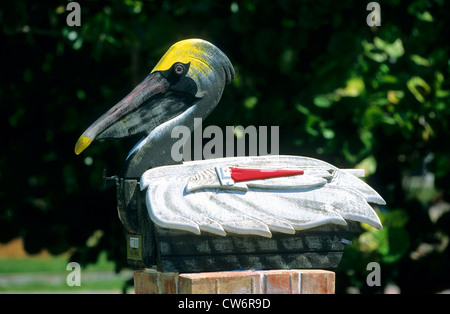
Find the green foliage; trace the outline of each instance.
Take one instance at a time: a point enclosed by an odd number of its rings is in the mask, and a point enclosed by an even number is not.
[[[45,247],[55,254],[76,248],[73,261],[92,263],[104,248],[119,270],[126,263],[122,227],[117,217],[114,190],[100,191],[102,170],[106,168],[109,175],[116,174],[133,142],[102,142],[92,146],[82,156],[75,156],[73,149],[78,136],[99,116],[119,100],[148,73],[171,44],[183,38],[199,37],[213,42],[229,56],[236,69],[237,77],[225,90],[222,101],[206,122],[218,125],[280,125],[280,153],[316,157],[344,168],[359,165],[368,171],[366,179],[386,200],[388,205],[377,209],[384,223],[383,231],[366,229],[345,252],[343,262],[338,272],[338,292],[345,292],[346,286],[354,286],[365,292],[380,292],[382,288],[365,286],[366,264],[373,260],[382,264],[383,284],[394,281],[403,292],[434,291],[448,287],[448,246],[449,214],[445,210],[432,221],[429,214],[449,200],[450,147],[448,143],[450,107],[449,61],[449,2],[435,0],[380,1],[382,22],[378,28],[366,25],[366,3],[358,1],[258,1],[254,0],[228,1],[201,0],[197,1],[82,1],[82,27],[69,27],[66,23],[65,1],[34,2],[19,0],[2,3],[0,13],[4,54],[0,90],[0,116],[7,129],[3,138],[0,159],[0,241],[5,242],[17,236],[24,237],[27,251],[34,253]],[[411,274],[428,269],[432,263],[433,269],[428,276],[415,276],[412,284]],[[429,244],[433,249],[420,253],[423,244]]]

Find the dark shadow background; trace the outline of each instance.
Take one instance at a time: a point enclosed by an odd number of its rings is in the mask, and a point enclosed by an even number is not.
[[[94,120],[124,96],[147,75],[170,45],[179,40],[194,37],[210,40],[230,57],[237,74],[232,84],[226,88],[221,102],[203,126],[280,125],[280,153],[308,156],[321,159],[342,168],[366,168],[367,180],[385,199],[388,205],[376,208],[385,227],[381,232],[367,228],[346,250],[337,274],[337,292],[379,293],[393,283],[404,293],[431,293],[450,288],[449,259],[449,194],[450,150],[449,139],[450,94],[449,73],[450,3],[442,0],[381,1],[381,27],[369,27],[366,23],[368,1],[301,1],[295,0],[273,1],[186,1],[81,1],[81,27],[69,27],[66,23],[68,1],[17,1],[3,1],[0,8],[2,54],[1,63],[0,114],[2,129],[0,164],[0,242],[4,243],[21,236],[29,253],[35,253],[46,247],[54,255],[76,248],[71,260],[84,264],[95,261],[100,251],[107,251],[109,258],[116,261],[117,270],[127,266],[122,226],[117,215],[114,189],[101,190],[103,168],[110,175],[116,174],[133,143],[105,141],[91,146],[80,156],[74,155],[74,145],[80,135]],[[381,265],[382,287],[368,287],[366,265],[373,260]],[[97,230],[101,230],[98,241],[86,241]]]

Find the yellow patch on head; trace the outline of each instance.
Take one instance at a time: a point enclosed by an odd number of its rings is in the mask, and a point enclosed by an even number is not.
[[[210,61],[211,55],[208,53],[209,43],[199,39],[189,39],[178,42],[171,46],[151,72],[168,70],[174,63],[179,62],[187,64],[187,63],[191,63],[188,76],[195,78],[201,75],[205,76],[211,72]]]

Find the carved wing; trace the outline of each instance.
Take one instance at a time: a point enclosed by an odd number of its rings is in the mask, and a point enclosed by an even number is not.
[[[225,158],[188,162],[181,165],[160,167],[148,170],[141,178],[141,189],[146,191],[146,204],[152,221],[159,227],[183,230],[195,233],[208,232],[224,236],[228,233],[258,235],[271,238],[272,232],[279,232],[292,234],[296,231],[310,228],[325,224],[333,224],[346,225],[346,220],[352,220],[366,223],[381,230],[382,226],[376,213],[368,203],[386,204],[381,196],[363,181],[350,173],[339,169],[325,162],[311,158],[294,156],[263,156],[261,157],[247,157]],[[303,170],[303,175],[252,180],[237,183],[221,181],[218,175],[217,167],[244,167],[270,170],[277,169]]]

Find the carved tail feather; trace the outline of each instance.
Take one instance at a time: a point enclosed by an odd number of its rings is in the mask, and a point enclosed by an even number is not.
[[[343,171],[338,169],[333,172],[333,177],[329,185],[332,186],[341,186],[349,188],[361,194],[365,198],[367,202],[382,205],[386,204],[385,200],[371,187],[366,183],[349,172]]]

